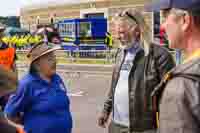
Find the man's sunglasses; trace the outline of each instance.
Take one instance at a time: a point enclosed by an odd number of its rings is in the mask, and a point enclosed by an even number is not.
[[[136,18],[127,11],[126,11],[119,13],[118,16],[121,17],[127,16],[128,17],[136,22],[137,25],[138,23],[138,22]]]

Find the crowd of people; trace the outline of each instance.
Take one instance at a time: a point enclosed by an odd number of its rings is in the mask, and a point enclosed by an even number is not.
[[[34,44],[39,42],[42,41],[42,37],[37,35],[34,36],[30,34],[26,35],[24,35],[18,36],[19,35],[9,36],[5,36],[2,38],[3,42],[11,47],[14,47],[18,49],[26,49],[32,45],[30,44]]]
[[[51,42],[56,43],[54,44],[59,44],[61,43],[61,39],[57,30],[54,28],[50,26],[39,27],[34,33],[26,33],[22,34],[13,33],[13,35],[7,35],[3,32],[0,34],[2,34],[1,39],[4,44],[8,45],[8,47],[12,47],[21,50],[25,49],[29,49],[33,45],[38,43],[42,41]],[[5,31],[7,27],[4,25],[1,26],[4,27],[4,31]]]
[[[136,9],[126,9],[116,14],[113,19],[116,34],[115,39],[120,40],[120,45],[116,54],[115,65],[114,65],[110,89],[101,112],[97,120],[99,126],[104,128],[108,127],[108,133],[190,133],[198,133],[200,130],[200,37],[200,0],[185,0],[184,3],[179,0],[161,0],[155,3],[148,4],[145,8],[146,11],[161,11],[163,18],[162,27],[166,32],[169,43],[169,47],[179,49],[185,53],[185,59],[183,63],[176,66],[172,56],[167,49],[154,43],[151,36],[151,31],[142,12]],[[0,118],[0,129],[2,133],[72,133],[73,125],[73,120],[70,108],[70,100],[68,96],[68,89],[65,85],[62,79],[56,72],[56,56],[54,51],[60,49],[59,45],[52,45],[49,41],[60,43],[56,37],[52,39],[47,37],[41,41],[34,44],[26,55],[30,61],[29,70],[25,76],[18,81],[15,66],[15,51],[3,43],[1,35],[0,40],[0,63],[2,67],[0,67],[0,86],[1,84],[0,96],[4,96],[11,93],[3,103]],[[0,28],[0,34],[5,29]]]

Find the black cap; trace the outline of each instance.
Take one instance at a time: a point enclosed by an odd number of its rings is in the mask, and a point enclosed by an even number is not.
[[[156,2],[151,3],[153,4],[147,5],[145,7],[146,11],[157,11],[161,10],[174,8],[179,9],[185,10],[188,11],[192,11],[196,12],[197,10],[199,13],[200,9],[200,0],[160,0]]]

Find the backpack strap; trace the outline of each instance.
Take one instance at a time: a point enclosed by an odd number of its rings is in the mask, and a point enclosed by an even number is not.
[[[176,74],[174,74],[173,77],[181,77],[195,81],[196,81],[200,82],[200,75],[194,74],[178,73]]]

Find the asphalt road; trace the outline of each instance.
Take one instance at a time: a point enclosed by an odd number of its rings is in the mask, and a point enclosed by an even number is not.
[[[107,133],[107,129],[103,129],[97,126],[97,118],[99,115],[103,106],[103,101],[105,100],[108,89],[110,85],[112,66],[84,65],[75,65],[70,65],[64,66],[59,64],[58,68],[58,72],[61,76],[68,87],[69,89],[69,94],[71,101],[71,109],[73,117],[73,133]],[[19,69],[20,78],[25,72],[26,72],[27,68],[22,66]]]

